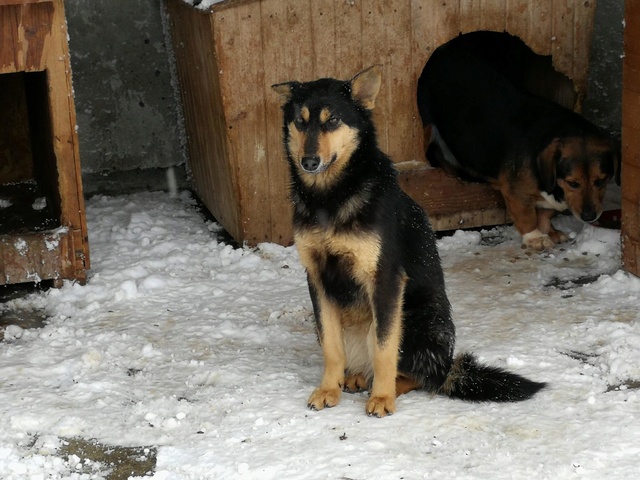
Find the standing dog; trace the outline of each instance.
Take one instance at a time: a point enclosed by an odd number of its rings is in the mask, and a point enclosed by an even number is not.
[[[502,193],[509,213],[526,246],[536,250],[544,250],[568,239],[567,235],[552,228],[551,219],[556,211],[570,210],[576,218],[587,223],[596,221],[602,212],[602,204],[607,184],[614,174],[617,154],[613,141],[596,127],[576,113],[549,100],[523,91],[524,80],[517,80],[507,58],[499,61],[495,50],[484,55],[471,42],[481,33],[493,43],[504,41],[504,34],[489,32],[477,32],[475,37],[461,36],[436,49],[426,64],[418,83],[418,108],[425,126],[431,125],[431,141],[427,154],[433,165],[440,166],[464,179],[487,182]]]
[[[453,357],[455,333],[434,235],[424,211],[400,190],[392,161],[379,149],[371,114],[381,83],[381,69],[375,65],[348,81],[322,79],[306,83],[290,82],[272,86],[284,98],[283,113],[284,146],[290,168],[294,237],[301,261],[306,269],[318,334],[324,357],[324,371],[320,385],[309,398],[308,407],[317,410],[337,405],[343,389],[347,391],[370,390],[365,412],[380,417],[395,412],[395,396],[419,388],[472,401],[517,401],[529,398],[545,385],[496,368],[479,365],[471,353]]]

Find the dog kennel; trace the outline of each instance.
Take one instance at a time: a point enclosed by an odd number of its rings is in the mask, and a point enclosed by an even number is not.
[[[84,282],[89,264],[86,223],[81,181],[76,126],[63,0],[0,0],[0,122],[0,285],[51,280],[59,286],[64,279]]]
[[[283,158],[280,100],[269,86],[288,80],[306,81],[328,76],[346,79],[372,64],[383,64],[383,84],[373,112],[381,147],[397,163],[403,188],[427,210],[436,230],[505,223],[507,219],[501,195],[484,185],[462,183],[425,163],[423,129],[416,107],[417,80],[433,49],[460,34],[480,30],[505,31],[522,39],[537,55],[550,56],[554,68],[572,80],[578,107],[586,91],[588,62],[595,1],[549,0],[418,1],[408,0],[222,0],[203,12],[181,0],[166,0],[185,118],[188,150],[195,189],[207,207],[237,241],[253,244],[267,240],[287,245],[292,242],[287,165]]]

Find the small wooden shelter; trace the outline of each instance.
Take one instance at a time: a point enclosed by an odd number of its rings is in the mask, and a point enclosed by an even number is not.
[[[416,104],[417,81],[433,49],[462,33],[481,30],[506,31],[521,38],[537,54],[551,56],[555,68],[573,81],[579,104],[586,91],[588,62],[595,2],[571,0],[451,0],[223,0],[204,12],[180,0],[168,0],[167,4],[185,117],[190,162],[196,191],[214,215],[236,240],[253,244],[267,240],[284,244],[292,242],[287,167],[283,158],[280,100],[269,86],[291,80],[306,81],[321,77],[349,78],[371,64],[383,64],[383,83],[374,114],[381,147],[398,165],[402,187],[427,210],[435,228],[440,230],[503,223],[507,221],[501,197],[487,186],[461,183],[425,163],[423,131]]]
[[[63,0],[0,0],[0,285],[53,279],[57,285],[66,279],[84,282],[89,264],[89,254],[76,129],[76,121]]]

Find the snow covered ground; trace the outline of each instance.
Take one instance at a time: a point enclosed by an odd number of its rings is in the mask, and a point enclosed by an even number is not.
[[[572,242],[549,253],[527,255],[510,226],[479,232],[459,232],[438,242],[458,331],[458,350],[471,350],[486,362],[550,384],[532,400],[516,404],[472,404],[415,391],[398,399],[396,414],[381,420],[364,415],[366,394],[345,394],[337,407],[316,412],[306,409],[306,399],[320,378],[322,367],[305,280],[295,249],[269,244],[237,250],[216,240],[216,225],[204,222],[187,193],[176,199],[160,192],[127,196],[90,198],[87,207],[92,266],[87,286],[66,284],[63,288],[12,300],[0,309],[43,309],[50,319],[41,330],[7,326],[0,351],[0,479],[107,479],[108,466],[59,453],[64,438],[81,437],[112,445],[157,447],[157,464],[152,478],[159,480],[231,479],[412,479],[427,478],[506,479],[637,478],[640,449],[640,280],[620,271],[619,232],[586,226]],[[563,228],[581,228],[570,219],[563,218]]]

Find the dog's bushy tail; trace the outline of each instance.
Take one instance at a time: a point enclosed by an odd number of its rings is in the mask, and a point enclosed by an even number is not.
[[[538,391],[546,386],[546,384],[532,381],[521,376],[496,367],[487,366],[479,363],[473,354],[465,353],[457,357],[444,383],[440,388],[440,393],[451,397],[469,401],[482,402],[486,401],[503,402],[514,402],[529,399]]]

